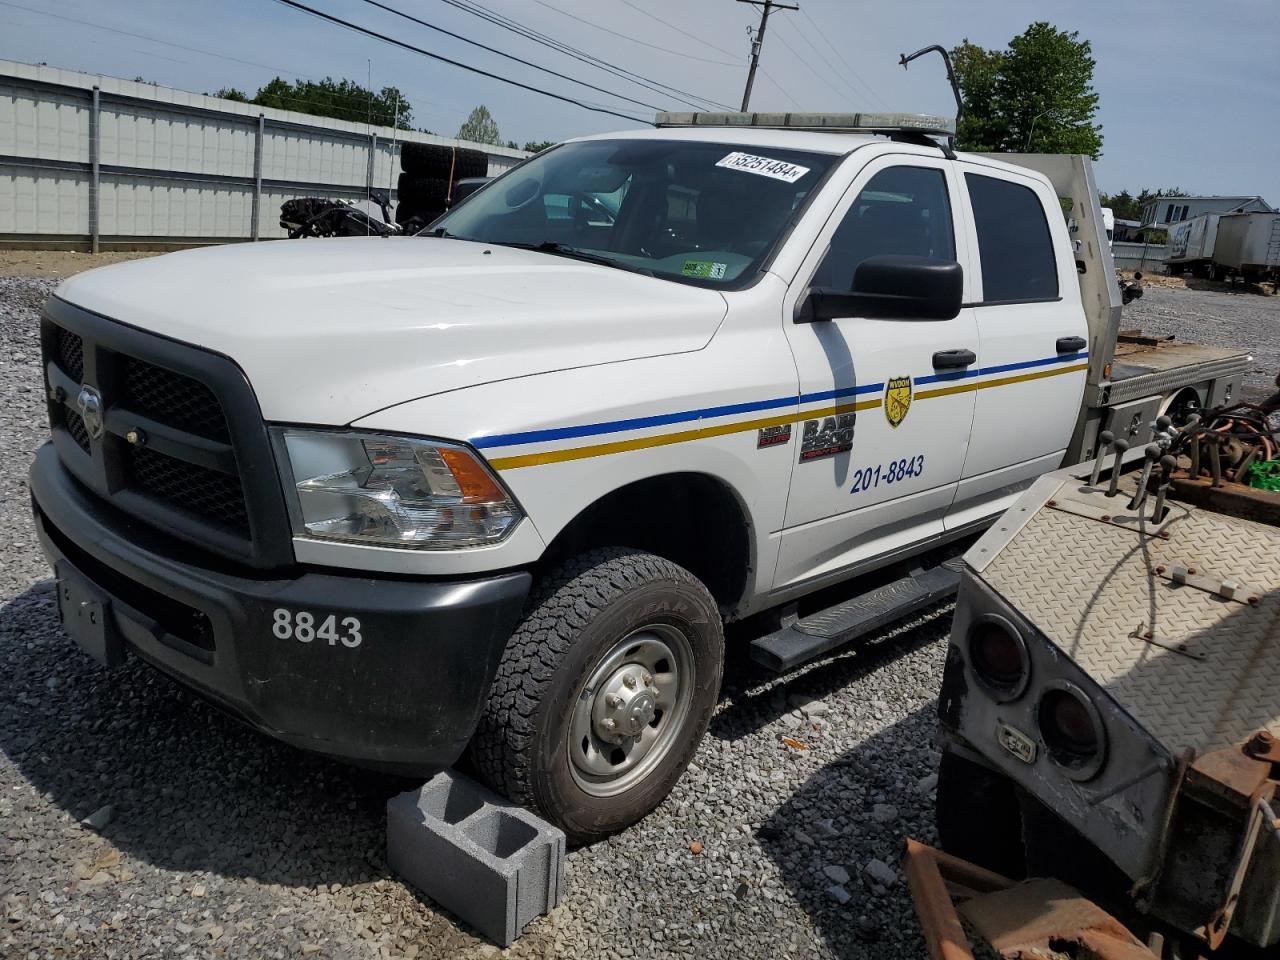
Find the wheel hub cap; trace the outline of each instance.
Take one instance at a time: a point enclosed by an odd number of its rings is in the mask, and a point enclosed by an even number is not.
[[[658,705],[658,690],[653,684],[653,677],[638,667],[627,665],[613,674],[596,696],[594,724],[595,732],[601,739],[611,743],[621,743],[624,739],[639,736],[655,719]]]
[[[684,633],[670,624],[652,624],[633,631],[603,655],[577,694],[571,711],[568,738],[570,766],[575,780],[584,791],[596,797],[614,796],[644,779],[678,741],[692,702],[694,678],[692,649]]]

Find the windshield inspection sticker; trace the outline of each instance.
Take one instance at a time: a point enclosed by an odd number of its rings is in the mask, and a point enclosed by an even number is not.
[[[682,269],[682,276],[695,278],[719,280],[725,277],[727,269],[727,264],[718,262],[695,260],[685,260]]]
[[[734,151],[718,161],[715,166],[761,175],[793,184],[808,173],[810,168],[779,160]]]

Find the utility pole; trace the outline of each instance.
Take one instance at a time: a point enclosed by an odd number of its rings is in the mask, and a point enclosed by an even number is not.
[[[753,39],[750,65],[742,102],[741,111],[748,111],[750,98],[770,13],[775,9],[798,10],[798,5],[782,3],[775,0],[737,0],[737,2],[749,3],[762,8],[760,24]]]

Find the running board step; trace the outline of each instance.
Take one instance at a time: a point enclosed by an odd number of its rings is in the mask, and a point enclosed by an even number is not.
[[[959,589],[961,559],[955,558],[933,568],[915,571],[911,574],[799,620],[751,642],[751,657],[759,665],[779,673],[787,671],[950,596]]]

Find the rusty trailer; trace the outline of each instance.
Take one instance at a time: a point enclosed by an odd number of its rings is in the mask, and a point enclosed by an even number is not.
[[[1280,824],[1277,820],[1280,749],[1280,494],[1243,487],[1245,458],[1275,454],[1275,434],[1256,408],[1212,411],[1178,429],[1166,421],[1153,425],[1154,446],[1135,469],[1123,468],[1123,449],[1102,453],[1096,462],[1042,477],[967,554],[939,706],[944,753],[939,786],[939,832],[944,848],[1010,873],[1053,874],[1075,880],[1091,897],[1104,886],[1139,911],[1194,937],[1211,951],[1232,940],[1273,951],[1280,943]]]

